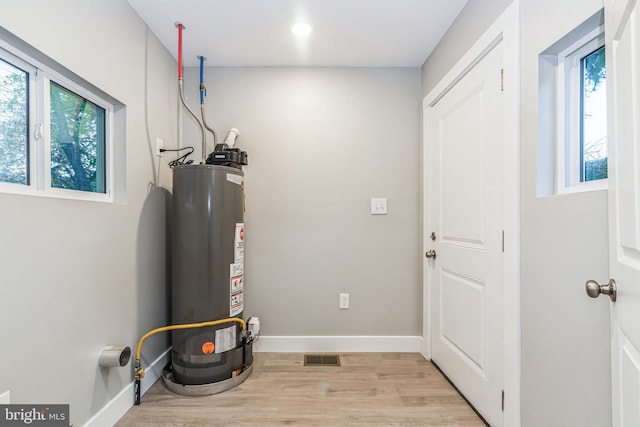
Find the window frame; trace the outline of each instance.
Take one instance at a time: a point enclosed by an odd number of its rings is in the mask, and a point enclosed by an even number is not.
[[[28,146],[29,166],[27,184],[0,182],[0,193],[7,193],[101,202],[114,202],[114,165],[115,105],[94,91],[89,84],[73,80],[0,38],[0,58],[21,69],[28,72],[29,89],[28,98]],[[104,122],[104,175],[105,193],[52,187],[51,182],[50,82],[53,82],[104,109],[105,113]]]
[[[604,25],[600,25],[557,54],[556,97],[557,111],[556,157],[557,155],[556,172],[557,194],[602,190],[607,188],[608,179],[581,181],[582,162],[582,79],[582,59],[605,45]]]
[[[36,75],[37,69],[31,64],[14,55],[9,52],[3,50],[0,44],[0,59],[26,73],[27,73],[27,136],[27,155],[28,159],[27,164],[27,184],[22,184],[6,182],[0,182],[0,191],[3,191],[2,186],[16,187],[16,189],[24,188],[34,184],[34,174],[37,169],[37,159],[33,151],[32,134],[32,130],[35,124],[37,113],[36,103],[31,99],[33,93],[37,92],[37,84]]]

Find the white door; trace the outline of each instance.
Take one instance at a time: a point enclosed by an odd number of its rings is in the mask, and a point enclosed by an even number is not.
[[[438,100],[428,107],[425,114],[426,183],[428,187],[426,235],[435,239],[427,238],[425,247],[431,257],[425,264],[430,286],[431,358],[489,423],[494,427],[503,426],[501,399],[503,385],[503,271],[502,248],[503,200],[503,106],[501,80],[503,42],[499,42],[465,75]]]
[[[640,426],[640,8],[635,0],[607,0],[605,4],[607,65],[609,104],[609,208],[610,234],[610,274],[617,284],[617,301],[612,303],[612,402],[614,426]]]

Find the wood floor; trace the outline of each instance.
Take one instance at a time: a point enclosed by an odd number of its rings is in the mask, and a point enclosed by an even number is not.
[[[141,405],[130,409],[115,426],[201,426],[258,427],[281,426],[412,426],[485,427],[484,423],[435,368],[418,353],[350,353],[340,354],[341,367],[303,367],[303,353],[255,353],[254,368],[249,378],[239,386],[220,394],[201,397],[185,397],[170,393],[159,380],[143,397]]]

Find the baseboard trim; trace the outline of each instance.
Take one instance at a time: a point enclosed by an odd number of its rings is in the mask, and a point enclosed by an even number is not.
[[[370,352],[402,352],[419,353],[423,338],[419,336],[261,336],[254,345],[254,352]]]
[[[133,405],[134,395],[133,381],[121,391],[88,421],[84,425],[84,427],[94,427],[113,426]],[[144,395],[150,388],[161,376],[162,370],[169,361],[171,348],[169,348],[153,361],[149,366],[145,368],[145,376],[141,383],[141,395]]]

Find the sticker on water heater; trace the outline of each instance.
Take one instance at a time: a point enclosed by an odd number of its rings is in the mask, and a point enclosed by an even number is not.
[[[243,262],[238,262],[230,264],[230,317],[237,315],[243,311],[243,299],[244,283],[243,278],[244,266]]]
[[[234,183],[243,187],[244,181],[244,180],[243,176],[240,175],[227,173],[226,177],[227,181]]]
[[[230,264],[230,294],[233,295],[243,291],[243,262],[236,263]]]
[[[244,258],[245,232],[245,228],[244,223],[236,223],[235,229],[234,248],[234,262],[242,261]]]
[[[232,294],[231,296],[230,303],[230,317],[231,317],[235,316],[243,311],[243,291],[241,291],[236,294]]]
[[[238,276],[236,277],[232,277],[231,280],[231,295],[233,295],[243,291],[243,276]]]
[[[215,353],[222,353],[231,350],[236,347],[236,325],[222,329],[215,330]]]
[[[243,267],[244,263],[241,261],[242,262],[237,262],[230,264],[230,277],[234,277],[243,275]]]

